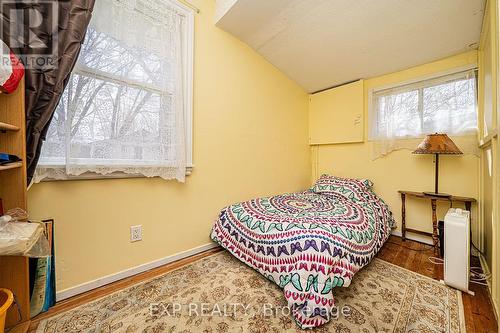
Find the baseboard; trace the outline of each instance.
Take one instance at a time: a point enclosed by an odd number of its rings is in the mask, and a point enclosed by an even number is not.
[[[68,288],[56,293],[56,301],[60,301],[79,294],[95,289],[114,282],[167,264],[201,253],[219,246],[217,243],[210,243],[191,249],[147,263],[137,266],[94,280],[78,285],[74,287]]]
[[[433,245],[433,242],[431,237],[423,236],[424,235],[413,234],[409,232],[407,232],[406,235],[406,239],[407,239],[411,240],[430,245]],[[402,235],[401,231],[397,230],[394,230],[390,233],[393,235],[398,237],[402,237]]]
[[[500,323],[498,323],[499,316],[499,310],[500,310],[493,297],[492,292],[491,278],[486,280],[488,288],[489,293],[490,301],[493,306],[493,308],[500,330]],[[484,274],[490,275],[491,277],[491,272],[487,263],[486,260],[482,254],[479,254],[478,256],[480,260],[480,264]]]
[[[215,243],[210,243],[166,257],[122,271],[94,280],[78,285],[74,287],[68,288],[56,293],[56,301],[60,301],[68,298],[103,286],[128,277],[177,261],[200,253],[217,247],[219,245]],[[415,235],[408,232],[405,238],[426,244],[433,245],[431,238],[420,235]],[[400,237],[403,236],[399,230],[393,230],[391,234]]]

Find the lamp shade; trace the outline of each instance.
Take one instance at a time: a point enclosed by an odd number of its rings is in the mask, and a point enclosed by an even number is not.
[[[426,136],[422,142],[420,143],[415,151],[412,152],[415,154],[453,154],[458,155],[463,153],[460,150],[450,138],[445,134],[437,134],[431,134]]]

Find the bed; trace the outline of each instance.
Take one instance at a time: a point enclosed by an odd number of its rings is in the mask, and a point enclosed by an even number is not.
[[[255,199],[230,205],[222,209],[212,229],[211,238],[239,259],[281,287],[296,323],[302,328],[310,328],[320,326],[329,321],[335,303],[334,296],[334,288],[349,286],[354,275],[363,267],[369,263],[387,239],[394,224],[392,213],[384,201],[375,194],[370,181],[335,177],[327,175],[322,175],[311,190]]]

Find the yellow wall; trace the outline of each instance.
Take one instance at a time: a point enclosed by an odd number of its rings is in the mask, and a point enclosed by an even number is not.
[[[358,81],[340,86],[334,89],[330,89],[310,96],[309,109],[309,140],[310,144],[322,144],[345,143],[362,142],[364,137],[363,128],[363,116],[364,112],[363,93],[363,79]]]
[[[495,188],[494,201],[493,205],[496,213],[494,217],[494,239],[495,245],[493,249],[494,256],[493,261],[496,268],[495,269],[493,279],[493,299],[497,317],[500,315],[500,277],[499,273],[500,265],[500,256],[499,252],[500,236],[500,169],[500,147],[498,135],[498,126],[497,129],[497,134],[493,140],[493,149],[495,152],[495,171],[494,169],[495,180],[494,184]],[[500,41],[500,1],[496,0],[493,3],[492,10],[496,13],[494,21],[492,25],[495,31],[493,37],[495,65],[496,67],[495,73],[496,77],[494,81],[496,83],[495,104],[496,125],[500,124],[500,104],[498,100],[500,95]],[[497,321],[500,327],[500,322]]]
[[[375,184],[374,189],[387,203],[392,210],[397,221],[398,230],[401,230],[401,202],[397,190],[429,191],[434,189],[434,172],[433,155],[414,155],[408,150],[395,151],[383,157],[372,161],[372,143],[367,141],[368,123],[368,93],[370,89],[406,81],[460,67],[477,62],[477,51],[471,51],[466,53],[402,71],[374,78],[364,80],[364,99],[365,143],[356,143],[312,146],[312,175],[313,179],[325,172],[344,177],[370,178]],[[440,161],[440,191],[465,196],[478,197],[479,158],[472,155],[458,156],[441,156]],[[407,227],[432,232],[430,201],[410,198],[407,203]],[[439,217],[442,218],[450,205],[442,203],[439,207]],[[477,207],[473,205],[473,223],[477,223]],[[360,102],[353,99],[353,103]]]
[[[494,178],[493,173],[494,163],[493,159],[494,153],[492,149],[492,144],[490,143],[481,150],[481,166],[480,199],[480,206],[482,226],[481,225],[482,239],[478,244],[482,244],[481,249],[484,254],[484,258],[489,271],[492,266],[494,257],[493,248],[493,241],[494,237],[493,230],[493,225],[494,219],[493,212]]]
[[[156,179],[89,180],[48,182],[34,185],[29,191],[29,211],[32,218],[54,217],[56,222],[57,287],[59,291],[120,271],[208,243],[211,226],[221,208],[230,203],[255,197],[303,189],[308,186],[310,177],[310,159],[308,143],[307,93],[244,44],[213,25],[215,0],[192,1],[202,11],[195,16],[194,123],[194,171],[184,184]],[[143,224],[143,242],[129,243],[129,225]]]
[[[482,262],[486,269],[493,273],[489,284],[492,298],[497,314],[500,309],[500,255],[498,254],[500,242],[500,228],[498,223],[500,211],[500,177],[500,156],[497,132],[500,114],[498,110],[498,90],[500,86],[498,82],[500,78],[498,74],[499,48],[499,9],[497,0],[488,0],[482,29],[479,50],[479,95],[479,102],[480,136],[482,140],[482,156],[481,160],[482,170],[480,181],[482,234],[482,249],[485,254],[485,258]]]

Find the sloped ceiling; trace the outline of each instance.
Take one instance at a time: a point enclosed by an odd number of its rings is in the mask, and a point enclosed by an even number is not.
[[[411,67],[477,48],[484,11],[484,0],[217,0],[216,25],[232,34],[249,45],[274,65],[309,92],[313,92],[354,80],[377,76]]]

